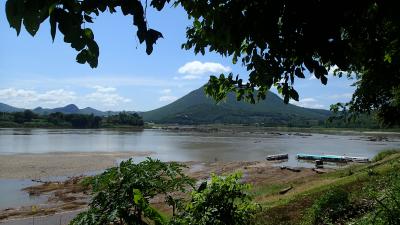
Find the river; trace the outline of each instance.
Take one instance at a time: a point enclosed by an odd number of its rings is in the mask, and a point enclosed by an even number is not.
[[[167,130],[147,129],[140,131],[116,130],[85,130],[63,129],[0,129],[0,154],[64,152],[117,151],[138,151],[153,152],[152,157],[158,158],[165,161],[211,161],[220,160],[225,161],[248,160],[248,161],[265,159],[266,155],[281,153],[287,153],[293,156],[298,153],[333,154],[372,157],[383,149],[400,147],[400,135],[381,134],[377,135],[356,133],[336,134],[301,133],[289,132],[275,132],[265,131],[251,132],[243,131],[219,132],[171,131]]]
[[[86,130],[64,129],[0,129],[0,155],[28,153],[69,152],[114,152],[128,151],[136,152],[140,151],[147,152],[152,152],[152,157],[167,161],[197,161],[201,162],[226,161],[244,161],[265,160],[266,155],[281,153],[289,153],[289,161],[283,163],[292,166],[312,166],[312,164],[297,161],[295,155],[299,153],[328,154],[372,157],[384,149],[400,147],[400,135],[384,133],[357,133],[357,132],[330,134],[313,133],[279,132],[259,129],[255,131],[250,129],[231,130],[225,128],[224,132],[204,132],[181,130],[146,129],[138,131],[120,130]],[[32,181],[25,179],[0,179],[0,194],[4,197],[0,198],[0,209],[40,203],[45,199],[37,198],[30,198],[27,193],[21,191],[21,188],[33,185]]]

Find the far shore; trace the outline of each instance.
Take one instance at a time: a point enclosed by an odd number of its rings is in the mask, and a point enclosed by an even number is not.
[[[317,126],[313,127],[299,127],[277,126],[262,126],[254,124],[199,124],[194,125],[172,124],[147,124],[144,126],[118,126],[94,128],[82,128],[85,130],[112,130],[141,131],[147,129],[155,129],[184,132],[203,132],[207,133],[222,132],[263,132],[295,132],[310,133],[333,134],[337,134],[350,135],[354,134],[375,135],[400,135],[400,128],[389,128],[385,129],[379,128],[349,128],[321,127]],[[82,129],[67,127],[0,127],[0,129],[37,129],[60,130],[80,130]]]
[[[121,159],[125,159],[133,157],[151,156],[151,152],[53,152],[51,153],[42,153],[32,154],[28,153],[8,155],[0,155],[0,179],[38,179],[61,176],[75,176],[92,171],[100,171],[116,165],[116,160]]]

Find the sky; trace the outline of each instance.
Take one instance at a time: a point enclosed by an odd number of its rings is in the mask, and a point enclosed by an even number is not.
[[[63,106],[72,103],[81,108],[92,107],[102,110],[122,110],[145,111],[154,109],[166,105],[200,87],[207,82],[210,75],[231,72],[246,80],[248,73],[240,63],[232,64],[231,58],[208,52],[204,55],[195,55],[193,50],[184,50],[179,46],[186,41],[185,31],[190,22],[184,10],[168,6],[161,12],[148,8],[147,17],[149,27],[159,31],[163,34],[164,38],[158,40],[151,55],[145,54],[145,46],[140,44],[136,36],[136,28],[132,24],[132,17],[124,16],[120,13],[111,14],[104,13],[96,17],[93,24],[86,25],[94,31],[95,38],[100,48],[99,66],[93,70],[86,64],[78,64],[75,60],[77,52],[64,42],[61,34],[57,33],[56,40],[52,42],[48,20],[43,23],[35,37],[31,37],[23,27],[18,37],[14,29],[10,28],[6,18],[4,1],[0,6],[0,102],[23,108],[46,107],[50,108]],[[328,85],[323,85],[311,73],[304,79],[296,79],[294,85],[300,96],[300,102],[291,102],[304,107],[328,109],[331,104],[348,101],[355,88],[351,86],[353,81],[328,75]],[[270,91],[276,92],[274,88]]]

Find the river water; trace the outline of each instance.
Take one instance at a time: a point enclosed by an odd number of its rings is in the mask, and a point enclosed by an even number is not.
[[[243,130],[237,131],[228,129],[223,132],[205,132],[147,129],[140,131],[114,130],[83,130],[61,129],[0,129],[0,156],[6,154],[59,152],[122,151],[138,151],[153,152],[152,157],[167,161],[199,161],[204,162],[223,161],[264,160],[267,155],[281,153],[289,153],[289,161],[284,163],[293,166],[308,166],[303,162],[298,162],[294,156],[299,153],[326,154],[362,156],[371,158],[383,149],[400,148],[400,136],[391,134],[367,134],[355,133],[337,134],[297,133],[293,132],[249,131]],[[0,208],[13,207],[23,204],[34,204],[42,199],[35,199],[27,198],[26,193],[22,193],[19,189],[33,184],[28,180],[10,180],[0,179],[0,204]]]
[[[343,134],[339,135],[313,133],[309,134],[289,132],[269,132],[265,131],[251,132],[242,131],[222,132],[189,132],[146,129],[142,131],[102,130],[41,129],[0,129],[0,154],[31,153],[63,152],[118,151],[140,151],[153,152],[152,156],[166,161],[211,161],[220,160],[225,161],[248,160],[264,160],[266,155],[280,153],[288,153],[292,155],[299,153],[350,155],[372,157],[383,149],[400,147],[400,136],[381,134],[377,136],[372,134]]]

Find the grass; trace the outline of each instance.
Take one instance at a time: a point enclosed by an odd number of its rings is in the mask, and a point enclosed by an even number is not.
[[[276,184],[265,184],[267,185],[260,186],[253,188],[252,193],[253,196],[270,196],[276,194],[277,194],[283,189],[289,186],[290,185]]]
[[[400,150],[396,149],[388,149],[390,150],[386,150],[379,153],[372,159],[373,162],[377,162],[380,161],[389,156],[397,153],[400,153]]]
[[[276,187],[272,184],[262,187],[258,187],[255,192],[257,194],[256,199],[263,207],[263,212],[259,214],[257,220],[258,224],[301,224],[315,200],[334,188],[341,188],[349,192],[352,202],[359,202],[365,198],[365,192],[361,191],[367,186],[378,185],[377,179],[382,179],[400,166],[400,150],[389,150],[381,153],[376,156],[372,164],[366,164],[354,165],[327,174],[323,174],[312,180],[305,180],[292,184],[294,190],[284,195],[276,194]]]

